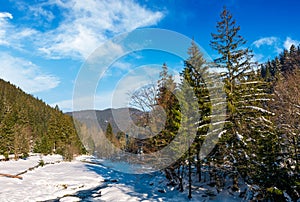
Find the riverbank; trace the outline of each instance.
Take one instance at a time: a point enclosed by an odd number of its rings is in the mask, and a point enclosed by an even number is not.
[[[101,160],[96,159],[90,156],[80,156],[71,162],[64,162],[61,156],[57,155],[44,156],[37,155],[28,157],[26,160],[21,159],[17,161],[13,160],[0,162],[0,173],[20,176],[21,178],[0,177],[0,201],[47,201],[51,202],[62,201],[116,201],[120,202],[135,201],[240,201],[239,197],[232,195],[226,191],[217,194],[215,189],[204,184],[198,188],[193,190],[193,198],[188,200],[186,191],[180,192],[175,188],[171,186],[167,186],[167,182],[163,174],[159,171],[146,174],[133,174],[116,171],[101,164]],[[43,166],[41,164],[42,160]]]

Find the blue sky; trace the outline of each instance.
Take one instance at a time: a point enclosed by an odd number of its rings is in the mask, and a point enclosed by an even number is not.
[[[274,57],[285,48],[289,48],[291,44],[300,44],[300,30],[298,13],[300,8],[300,2],[296,0],[277,1],[265,0],[189,0],[117,0],[113,1],[107,0],[18,0],[1,0],[0,11],[0,77],[20,87],[25,91],[53,106],[57,104],[63,111],[72,111],[73,89],[80,71],[91,54],[109,40],[125,32],[148,27],[165,29],[177,32],[195,40],[213,59],[217,53],[210,48],[211,33],[216,31],[216,23],[219,19],[219,15],[224,5],[231,11],[241,29],[240,34],[248,41],[247,46],[251,48],[254,52],[256,60],[262,62]],[[110,69],[99,79],[97,88],[95,92],[95,108],[100,109],[111,107],[119,107],[124,105],[123,95],[143,84],[138,82],[149,80],[155,80],[163,62],[167,63],[172,70],[178,73],[182,68],[182,59],[169,53],[147,50],[126,54],[113,63]],[[122,51],[116,45],[112,52]],[[112,105],[112,95],[114,95],[114,105]],[[123,91],[119,95],[115,93]]]

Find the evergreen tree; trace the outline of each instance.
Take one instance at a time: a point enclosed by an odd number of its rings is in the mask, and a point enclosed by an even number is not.
[[[162,69],[160,73],[160,79],[158,82],[158,90],[156,99],[156,103],[164,110],[166,118],[163,130],[159,134],[152,138],[152,146],[158,150],[159,150],[168,145],[172,141],[173,145],[172,149],[171,147],[172,159],[179,159],[171,165],[164,169],[166,176],[172,183],[179,184],[180,191],[183,191],[183,174],[180,169],[184,163],[183,163],[185,159],[180,151],[185,150],[187,144],[182,144],[182,139],[182,135],[176,142],[174,139],[178,134],[178,131],[181,126],[180,124],[181,122],[181,107],[177,98],[177,94],[178,90],[175,82],[172,76],[168,71],[168,68],[166,64],[163,64]]]
[[[263,109],[263,103],[269,100],[265,83],[259,79],[258,75],[254,69],[258,66],[251,61],[253,56],[248,48],[244,48],[246,41],[239,33],[240,27],[236,23],[231,14],[225,7],[220,16],[221,20],[217,25],[217,34],[212,34],[211,46],[219,53],[220,57],[215,59],[216,67],[224,70],[220,75],[224,82],[224,88],[227,98],[227,114],[225,127],[217,147],[215,156],[216,162],[219,166],[224,165],[232,169],[227,171],[232,176],[233,182],[232,190],[238,190],[238,176],[248,177],[251,171],[244,166],[252,162],[249,158],[254,146],[257,139],[252,137],[253,131],[260,127],[261,123],[265,129],[269,124],[268,117],[263,117],[273,113]],[[253,144],[246,143],[246,141],[254,140]],[[262,131],[256,131],[260,136]]]
[[[108,123],[106,130],[106,136],[109,141],[112,141],[113,139],[113,134],[112,127],[110,123]]]
[[[285,50],[277,57],[271,61],[269,61],[263,65],[262,70],[262,77],[266,80],[264,81],[272,82],[276,82],[278,78],[282,75],[287,75],[300,68],[300,47],[296,48],[296,46],[292,44],[289,50]]]
[[[189,58],[185,62],[185,67],[182,73],[184,80],[192,87],[196,97],[197,97],[198,108],[194,110],[201,114],[200,119],[195,122],[195,124],[198,123],[198,129],[196,137],[194,143],[195,152],[197,161],[196,165],[198,177],[198,180],[201,181],[201,169],[200,154],[201,146],[203,138],[207,134],[210,121],[210,115],[211,109],[208,90],[206,87],[205,80],[208,76],[208,67],[204,58],[198,47],[194,41],[192,41],[191,46],[188,50]]]
[[[160,73],[160,79],[158,82],[158,90],[156,100],[157,105],[158,105],[163,108],[164,112],[165,110],[166,118],[164,128],[158,136],[154,138],[154,143],[156,148],[159,149],[169,144],[175,136],[179,128],[180,117],[179,116],[179,105],[175,95],[176,89],[176,84],[171,74],[169,74],[167,65],[164,63],[162,67],[162,71]]]
[[[180,87],[176,94],[180,104],[181,119],[181,123],[179,132],[180,138],[178,143],[185,147],[183,151],[187,151],[181,158],[182,161],[187,160],[188,164],[188,189],[189,187],[188,194],[188,199],[192,198],[192,189],[191,191],[192,183],[192,172],[191,168],[193,161],[193,149],[192,145],[198,136],[196,123],[199,122],[200,117],[199,112],[199,106],[198,99],[195,94],[194,88],[190,86],[189,82],[183,77],[181,82]]]

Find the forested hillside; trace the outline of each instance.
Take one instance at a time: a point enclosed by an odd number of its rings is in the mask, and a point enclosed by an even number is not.
[[[27,156],[29,152],[37,152],[45,154],[57,153],[62,155],[67,159],[71,159],[74,153],[75,154],[83,153],[84,149],[78,137],[71,117],[62,113],[57,106],[55,109],[51,107],[43,102],[24,92],[19,88],[1,79],[0,80],[0,154],[8,157],[9,154],[15,154],[16,159],[22,156]]]

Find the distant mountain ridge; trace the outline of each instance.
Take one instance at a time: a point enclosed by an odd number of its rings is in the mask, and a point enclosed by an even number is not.
[[[136,122],[140,116],[141,116],[145,113],[135,108],[107,108],[109,109],[99,110],[85,110],[70,112],[65,113],[75,118],[77,120],[86,124],[90,127],[92,123],[93,125],[96,117],[97,121],[97,122],[102,130],[103,131],[105,131],[107,127],[108,123],[110,123],[112,127],[115,134],[122,131],[124,132],[124,129],[130,120],[127,119],[132,119],[133,122]]]
[[[146,113],[134,108],[123,108],[114,109],[110,109],[100,110],[85,110],[65,113],[68,115],[71,115],[75,121],[76,128],[80,138],[87,151],[91,154],[98,156],[100,158],[109,158],[113,156],[120,151],[125,149],[126,145],[131,145],[135,139],[127,136],[128,133],[133,134],[131,133],[135,130],[135,126],[140,124],[141,118],[145,116]]]

